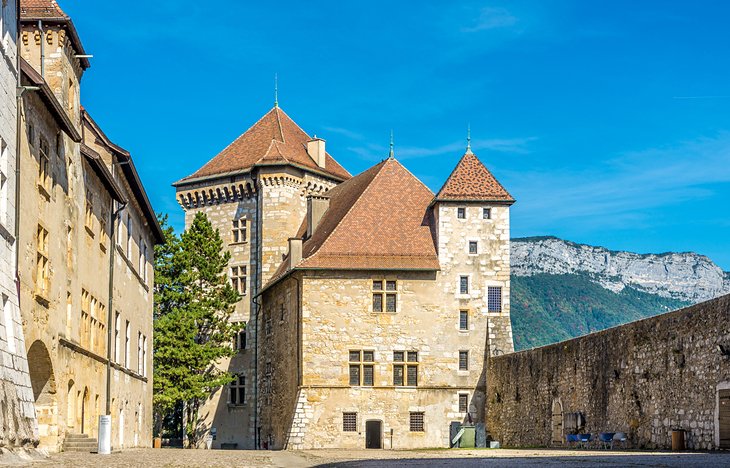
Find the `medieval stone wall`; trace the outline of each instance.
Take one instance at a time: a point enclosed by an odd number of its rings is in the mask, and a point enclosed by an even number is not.
[[[15,2],[4,2],[2,8],[2,18],[4,37],[0,37],[0,448],[10,448],[37,443],[37,431],[31,383],[29,375],[25,341],[19,307],[19,300],[15,278],[16,242],[15,233],[16,221],[15,173],[17,161],[16,131],[17,127],[17,89],[18,81],[16,36],[17,32],[16,22],[17,14]]]
[[[631,446],[645,448],[671,448],[671,429],[685,429],[688,449],[713,449],[719,446],[718,411],[718,390],[730,387],[730,296],[724,296],[698,305],[541,348],[490,358],[488,369],[487,424],[489,433],[505,446],[551,445],[552,439],[564,441],[564,430],[558,427],[556,438],[552,433],[561,420],[561,414],[583,412],[587,424],[581,432],[626,432]]]

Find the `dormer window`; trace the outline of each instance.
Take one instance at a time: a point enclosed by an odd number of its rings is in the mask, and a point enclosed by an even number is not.
[[[491,208],[483,208],[483,219],[491,219]]]
[[[457,218],[460,219],[465,219],[466,217],[466,211],[465,207],[458,207],[457,210]]]

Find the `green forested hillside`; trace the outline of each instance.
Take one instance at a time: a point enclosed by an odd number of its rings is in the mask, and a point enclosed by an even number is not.
[[[617,294],[591,281],[587,276],[578,274],[555,275],[545,274],[538,274],[533,276],[512,276],[511,281],[511,312],[515,349],[519,350],[549,344],[686,306],[688,303],[638,291],[629,287]]]

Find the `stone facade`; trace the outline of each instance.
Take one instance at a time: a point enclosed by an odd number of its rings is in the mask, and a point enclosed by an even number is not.
[[[214,448],[231,447],[242,449],[255,448],[256,408],[256,307],[255,297],[263,284],[269,280],[287,252],[288,238],[295,235],[306,214],[306,196],[320,193],[335,185],[336,181],[307,171],[287,166],[261,168],[232,177],[220,178],[211,177],[206,180],[177,186],[177,198],[185,212],[186,227],[190,224],[197,212],[204,212],[214,227],[218,229],[231,256],[228,269],[245,267],[245,289],[241,291],[243,298],[237,305],[231,321],[246,323],[245,339],[246,347],[231,359],[224,359],[218,364],[221,368],[244,378],[245,398],[239,403],[230,402],[228,387],[217,389],[200,409],[201,426],[206,433],[215,428]],[[233,222],[246,227],[245,239],[240,232],[238,240],[234,239]]]
[[[16,2],[3,2],[0,21],[3,26],[0,41],[0,128],[0,314],[0,402],[0,448],[28,447],[36,444],[38,440],[37,427],[33,402],[33,397],[26,352],[26,346],[20,313],[18,291],[15,274],[17,254],[16,210],[18,201],[16,197],[17,131],[17,89],[19,82],[17,39],[18,34],[17,25],[18,14]]]
[[[21,103],[20,154],[21,187],[20,246],[19,272],[21,309],[41,446],[51,451],[60,450],[67,435],[83,433],[96,438],[99,415],[107,414],[107,400],[112,418],[112,448],[151,446],[153,246],[161,240],[161,232],[128,153],[108,140],[106,136],[80,106],[78,85],[83,71],[74,42],[69,39],[69,23],[57,23],[39,32],[37,21],[23,21],[21,54],[32,69],[24,73],[24,84],[34,84],[39,90],[24,93]],[[112,238],[113,213],[119,210],[122,202],[126,203],[116,223],[117,235]],[[107,393],[108,371],[111,391]],[[110,262],[115,272],[112,282]],[[41,65],[41,40],[44,59]]]
[[[491,219],[483,219],[484,204],[462,203],[438,203],[434,208],[434,220],[441,270],[436,272],[376,271],[335,271],[297,272],[263,293],[260,327],[259,377],[262,438],[271,448],[365,448],[366,421],[380,421],[383,448],[449,447],[450,422],[484,422],[485,377],[483,364],[488,347],[495,353],[511,352],[513,348],[509,315],[509,207],[493,205]],[[350,364],[348,353],[353,350],[374,352],[374,382],[372,386],[350,385],[348,371]],[[396,280],[398,309],[396,313],[377,313],[372,310],[373,280]],[[411,386],[394,386],[395,351],[417,351],[418,383]],[[487,286],[502,286],[501,312],[488,312],[486,302]],[[410,431],[410,413],[423,413],[423,431]],[[356,413],[356,429],[344,431],[343,413]],[[468,294],[460,294],[460,276],[469,276],[470,288]],[[460,370],[459,355],[468,351],[468,369]],[[460,328],[460,311],[468,312],[467,330]],[[468,244],[470,240],[478,242],[477,254],[469,254]],[[458,208],[466,208],[465,219],[457,219]],[[467,409],[460,408],[460,394],[467,398]]]
[[[487,423],[490,434],[505,446],[564,445],[563,416],[568,413],[582,412],[587,422],[580,432],[626,432],[632,447],[666,449],[671,447],[671,430],[685,429],[687,448],[699,450],[719,448],[719,391],[730,387],[730,295],[687,308],[552,345],[490,359],[488,369]]]

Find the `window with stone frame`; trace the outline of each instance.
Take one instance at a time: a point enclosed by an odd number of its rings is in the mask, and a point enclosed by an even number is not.
[[[143,340],[142,333],[138,331],[138,362],[137,373],[141,375],[142,373],[142,369],[143,347]]]
[[[230,275],[231,284],[234,289],[238,294],[242,295],[246,295],[247,291],[247,265],[235,265],[230,268],[231,277]]]
[[[372,285],[372,294],[373,300],[372,304],[373,308],[373,312],[386,312],[393,313],[397,312],[398,303],[397,282],[396,280],[373,280]]]
[[[88,347],[90,342],[90,320],[91,298],[89,292],[82,288],[81,297],[81,316],[79,336],[80,344],[85,347]]]
[[[43,188],[48,193],[50,189],[50,181],[51,175],[50,170],[50,151],[48,143],[45,138],[41,137],[39,147],[39,162],[38,181],[38,185]]]
[[[459,370],[460,370],[464,371],[469,369],[469,352],[466,350],[461,350],[463,351],[459,351]]]
[[[139,248],[138,255],[138,273],[142,278],[144,275],[145,266],[144,249],[144,241],[142,236],[139,236],[138,243]]]
[[[108,239],[107,226],[107,222],[108,212],[104,211],[101,215],[99,219],[100,228],[99,229],[99,245],[102,250],[106,252]]]
[[[460,219],[466,219],[466,208],[464,207],[458,207],[457,210],[457,218]]]
[[[424,412],[410,412],[409,428],[410,432],[424,432]]]
[[[469,328],[469,315],[468,310],[460,310],[459,313],[459,330],[464,331],[468,330]]]
[[[464,413],[468,412],[468,394],[462,393],[461,392],[458,396],[458,401],[459,411],[460,413]]]
[[[374,386],[374,351],[370,350],[350,350],[348,354],[349,370],[349,385],[354,386]]]
[[[474,255],[478,254],[478,241],[468,241],[468,252],[470,255]]]
[[[233,381],[229,385],[229,394],[228,403],[232,405],[241,405],[245,404],[245,393],[246,379],[244,375],[238,374],[233,374]]]
[[[127,259],[131,261],[132,254],[133,234],[133,226],[131,216],[129,213],[127,216],[127,228],[126,251],[126,255]]]
[[[483,219],[491,219],[491,208],[483,208]]]
[[[85,226],[87,229],[88,234],[92,237],[94,237],[94,218],[93,214],[94,198],[93,194],[87,187],[85,207]]]
[[[9,183],[8,181],[9,153],[6,142],[0,137],[0,224],[7,227],[8,221],[7,217],[8,215],[8,187]]]
[[[234,337],[234,350],[242,351],[246,349],[247,344],[246,340],[247,340],[245,328],[238,331]],[[235,324],[240,327],[244,322],[239,322]]]
[[[36,293],[42,297],[47,299],[48,293],[50,289],[50,270],[49,263],[48,240],[49,233],[44,227],[39,224],[37,227],[37,254],[36,277]]]
[[[393,386],[409,386],[413,387],[418,386],[418,368],[419,364],[417,351],[393,351]]]
[[[463,275],[459,277],[459,294],[464,295],[468,295],[469,293],[469,276]]]
[[[488,312],[502,312],[502,286],[488,286],[487,291],[487,306]]]
[[[147,283],[148,279],[148,266],[149,262],[148,253],[148,248],[146,244],[147,243],[143,244],[143,254],[142,256],[144,263],[143,262],[142,276],[144,283]]]
[[[343,432],[357,432],[357,412],[343,412]]]
[[[232,220],[232,243],[242,243],[247,242],[247,218],[240,218]]]

